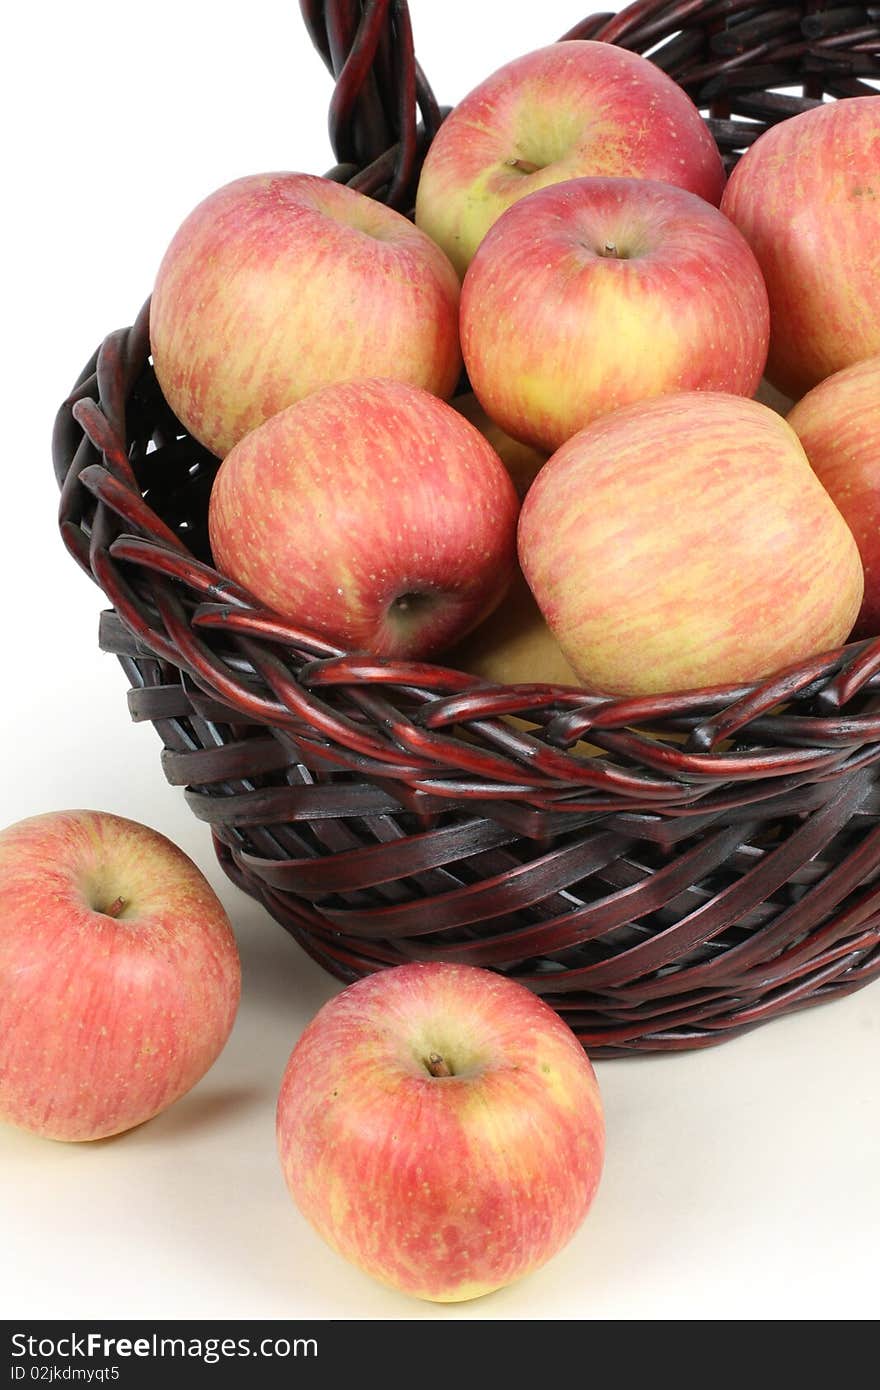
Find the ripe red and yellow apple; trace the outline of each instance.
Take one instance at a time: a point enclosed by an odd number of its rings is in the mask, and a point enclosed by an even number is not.
[[[304,1032],[290,1058],[279,1097],[277,1123],[280,1161],[293,1199],[321,1236],[340,1254],[376,1278],[411,1295],[437,1301],[459,1301],[488,1293],[539,1267],[567,1242],[584,1219],[599,1182],[604,1152],[604,1121],[594,1070],[571,1031],[549,1007],[517,982],[473,967],[416,963],[380,972],[353,985],[325,1005]]]
[[[507,470],[482,435],[448,405],[417,388],[389,380],[363,380],[325,388],[275,416],[246,437],[227,456],[214,483],[208,511],[211,545],[216,565],[272,610],[349,648],[366,649],[383,656],[420,657],[442,650],[475,626],[500,601],[514,573],[518,500]]]
[[[680,186],[717,205],[726,180],[718,148],[689,96],[654,63],[621,47],[592,41],[573,40],[554,44],[516,59],[489,76],[456,106],[436,135],[426,157],[417,193],[416,222],[433,238],[463,275],[483,237],[499,216],[517,200],[548,185],[587,175],[643,177]]]
[[[769,291],[772,327],[767,377],[794,399],[831,374],[855,362],[880,353],[880,99],[879,95],[830,102],[773,126],[745,154],[732,174],[722,202],[722,210],[737,225],[755,252]]]
[[[853,365],[826,379],[801,399],[788,416],[788,421],[799,437],[814,470],[848,524],[858,545],[865,572],[865,589],[863,603],[853,635],[860,638],[880,636],[880,355]]]
[[[189,433],[222,458],[243,435],[285,407],[328,383],[366,376],[386,376],[414,384],[444,397],[452,393],[461,368],[457,323],[459,285],[453,268],[431,240],[397,212],[347,187],[309,174],[277,173],[241,178],[210,195],[187,217],[169,246],[158,273],[150,311],[150,336],[156,374],[165,397]]]
[[[450,404],[479,430],[496,452],[510,475],[520,499],[524,497],[536,475],[547,459],[547,453],[513,438],[488,416],[473,392],[455,397]]]
[[[0,1119],[40,1135],[59,1140],[93,1140],[121,1132],[155,1116],[193,1087],[218,1057],[231,1031],[240,994],[240,966],[234,938],[220,902],[192,861],[164,837],[145,826],[105,813],[70,811],[33,817],[0,832]]]
[[[519,556],[526,578],[565,655],[588,687],[611,694],[636,695],[753,681],[844,643],[859,611],[863,588],[862,568],[853,534],[813,471],[794,431],[779,415],[754,401],[713,393],[684,393],[641,403],[603,418],[568,441],[547,463],[525,499],[519,526]]]
[[[551,451],[599,416],[639,400],[678,390],[715,390],[752,395],[761,381],[769,335],[768,297],[756,260],[741,235],[718,210],[688,191],[643,179],[584,178],[548,187],[515,204],[497,222],[482,243],[465,277],[461,301],[462,349],[473,390],[490,416],[512,436]]]

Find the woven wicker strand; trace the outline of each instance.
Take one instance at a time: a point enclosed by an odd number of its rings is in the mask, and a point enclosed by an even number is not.
[[[150,366],[147,304],[132,327],[107,337],[58,414],[53,447],[63,541],[113,605],[101,620],[101,646],[117,655],[128,678],[130,716],[153,723],[163,743],[162,769],[212,831],[219,859],[232,879],[263,904],[311,956],[343,981],[411,959],[466,961],[509,973],[545,996],[596,1057],[699,1047],[736,1035],[771,1017],[846,994],[880,973],[880,639],[824,655],[759,685],[623,701],[547,685],[496,687],[444,666],[389,661],[346,652],[265,610],[211,566],[206,524],[208,495],[219,462],[186,435],[162,397]],[[880,69],[880,7],[869,5],[756,5],[753,0],[643,0],[617,15],[592,15],[564,36],[610,41],[650,56],[700,103],[729,167],[766,127],[824,98],[875,93]],[[337,166],[329,175],[404,210],[411,209],[421,160],[444,115],[415,59],[409,14],[402,0],[301,0],[308,33],[336,80],[329,125]]]

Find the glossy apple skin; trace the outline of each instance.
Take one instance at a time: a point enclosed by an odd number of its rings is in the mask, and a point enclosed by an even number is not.
[[[676,83],[646,58],[610,44],[576,40],[557,43],[515,59],[491,75],[460,102],[435,136],[424,163],[417,195],[416,222],[441,246],[462,276],[491,224],[515,201],[548,185],[587,175],[642,177],[686,188],[717,206],[726,180],[718,148],[692,101]]]
[[[680,390],[710,390],[752,395],[761,381],[769,337],[769,303],[759,268],[744,239],[720,212],[692,193],[646,180],[588,178],[555,185],[520,201],[500,218],[483,242],[465,277],[461,302],[462,347],[473,390],[490,416],[512,436],[551,451],[599,416],[642,399]]]
[[[276,612],[345,646],[386,656],[419,657],[443,649],[487,615],[504,594],[515,570],[515,532],[519,501],[507,471],[484,437],[452,408],[424,391],[391,380],[366,380],[325,388],[266,422],[231,451],[215,479],[209,506],[209,532],[216,565]]]
[[[880,355],[852,365],[822,382],[800,400],[786,418],[799,437],[814,470],[851,529],[859,549],[865,573],[865,593],[853,637],[874,637],[880,634]]]
[[[241,178],[210,195],[186,219],[169,246],[158,273],[150,311],[150,335],[156,373],[164,395],[190,434],[222,458],[244,434],[277,412],[327,383],[366,376],[386,376],[409,382],[444,397],[452,394],[461,366],[457,327],[458,283],[454,270],[440,250],[402,215],[342,185],[306,174],[276,173]]]
[[[586,685],[602,693],[630,696],[752,681],[844,643],[860,608],[863,586],[862,566],[851,531],[815,475],[793,430],[779,415],[754,401],[712,393],[686,393],[639,404],[606,417],[572,438],[547,463],[524,501],[519,527],[519,554],[523,571],[563,651]]]
[[[795,399],[828,376],[860,360],[880,353],[880,95],[834,101],[782,122],[768,130],[741,159],[725,191],[721,209],[737,225],[755,252],[769,291],[772,329],[767,376],[782,391]]]
[[[437,1301],[461,1301],[493,1291],[539,1267],[568,1241],[586,1216],[600,1178],[604,1152],[604,1122],[597,1083],[591,1065],[570,1030],[548,1006],[516,982],[472,967],[430,963],[397,967],[359,981],[323,1007],[301,1037],[289,1061],[279,1097],[277,1123],[280,1161],[293,1199],[320,1235],[341,1255],[381,1281],[411,1295]],[[433,1053],[443,1057],[454,1074],[432,1076],[426,1062]]]
[[[0,1119],[52,1140],[95,1140],[126,1130],[160,1113],[196,1084],[219,1055],[232,1028],[240,994],[240,961],[226,914],[209,884],[186,855],[164,837],[143,825],[104,813],[68,810],[27,819],[0,832]],[[118,915],[106,915],[115,904]]]

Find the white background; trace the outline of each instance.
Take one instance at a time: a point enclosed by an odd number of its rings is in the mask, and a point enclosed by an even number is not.
[[[154,730],[129,724],[122,670],[96,648],[101,595],[68,559],[55,529],[57,497],[48,454],[53,411],[102,335],[133,318],[148,292],[165,245],[188,210],[211,189],[247,172],[286,168],[320,172],[333,163],[324,122],[331,81],[307,41],[294,0],[154,0],[150,7],[87,0],[16,7],[6,21],[6,70],[0,94],[4,150],[2,391],[3,461],[0,825],[62,806],[106,809],[146,822],[175,839],[205,870],[232,915],[243,955],[245,998],[229,1047],[207,1078],[170,1112],[129,1135],[94,1145],[64,1147],[0,1127],[0,1311],[5,1317],[159,1317],[548,1318],[831,1318],[875,1316],[880,1152],[880,989],[875,985],[841,1003],[783,1020],[712,1052],[600,1065],[609,1136],[606,1172],[593,1212],[574,1242],[539,1274],[482,1302],[448,1309],[415,1303],[377,1286],[326,1249],[288,1202],[274,1150],[274,1099],[286,1059],[303,1025],[336,988],[255,905],[231,887],[215,866],[207,833],[163,779]],[[499,63],[558,36],[582,15],[590,0],[543,0],[543,4],[412,0],[417,49],[441,101],[454,101]]]

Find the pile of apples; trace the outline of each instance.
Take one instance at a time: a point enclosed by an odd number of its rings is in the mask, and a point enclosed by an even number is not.
[[[763,134],[726,184],[720,155],[690,99],[652,63],[610,45],[565,41],[517,60],[490,77],[453,111],[427,152],[414,222],[350,189],[304,173],[245,177],[207,198],[182,225],[162,262],[151,307],[151,342],[157,380],[186,430],[222,459],[210,500],[209,534],[216,565],[292,624],[392,659],[438,656],[490,680],[577,683],[623,695],[755,679],[843,642],[852,628],[880,630],[880,96],[819,106]],[[295,1202],[335,1249],[390,1285],[433,1300],[473,1298],[537,1268],[569,1239],[592,1203],[605,1155],[602,1106],[591,1065],[563,1019],[517,982],[473,967],[425,963],[384,971],[344,990],[307,1027],[289,1059],[276,1111],[280,1161]],[[189,859],[155,831],[102,813],[64,812],[21,822],[0,834],[0,1118],[45,1137],[79,1141],[113,1135],[155,1116],[197,1083],[227,1042],[242,984],[236,944],[221,904]],[[770,382],[799,402],[788,419],[752,399],[766,369]],[[455,395],[464,364],[473,394]]]
[[[647,59],[604,43],[568,40],[519,58],[489,77],[453,110],[428,151],[418,187],[414,222],[347,187],[299,173],[246,176],[208,197],[182,224],[161,264],[151,307],[151,343],[158,383],[188,432],[223,459],[209,503],[209,532],[216,566],[293,625],[387,658],[438,658],[489,680],[566,683],[623,696],[753,681],[878,629],[880,598],[875,521],[880,493],[880,95],[821,105],[769,129],[746,153],[728,182],[711,134],[685,92]],[[788,419],[753,398],[766,372],[767,380],[789,399],[808,393]]]

